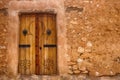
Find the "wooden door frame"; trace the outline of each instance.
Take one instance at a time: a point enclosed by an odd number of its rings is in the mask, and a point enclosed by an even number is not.
[[[52,12],[22,12],[20,13],[19,14],[19,19],[20,19],[21,15],[35,15],[35,36],[36,36],[36,29],[38,25],[38,19],[39,15],[44,14],[48,14],[49,15],[50,14],[55,16],[55,19],[57,14]],[[56,56],[56,60],[57,64],[56,62],[57,66],[56,64],[57,68],[56,66],[57,72],[56,74],[49,74],[52,75],[58,75],[58,63],[57,65],[58,62],[57,57],[59,56]],[[57,28],[56,21],[55,22],[56,34],[57,36]],[[56,55],[58,55],[57,52],[57,50],[56,51]],[[36,72],[36,68],[35,70],[35,73],[37,76]],[[21,21],[19,25],[20,27],[21,23]],[[36,62],[36,57],[35,59],[35,64]],[[35,51],[36,53],[36,48],[35,47]],[[35,37],[35,41],[36,41],[36,37]],[[19,71],[19,67],[18,65],[18,69]],[[56,40],[57,42],[57,37]],[[41,74],[44,75],[46,74]],[[55,47],[57,48],[57,46]],[[38,54],[34,54],[36,55]],[[36,67],[36,65],[34,66]],[[56,18],[56,20],[57,20],[57,19]],[[20,21],[21,20],[19,20],[19,21]],[[35,44],[36,46],[36,43]],[[56,43],[56,45],[57,45],[57,44]],[[19,59],[18,58],[18,60],[19,60]],[[19,61],[18,62],[19,64]],[[39,74],[38,73],[38,75],[39,75]]]

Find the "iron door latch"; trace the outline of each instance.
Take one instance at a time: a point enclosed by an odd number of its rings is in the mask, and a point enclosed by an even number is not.
[[[19,48],[30,48],[30,44],[21,44],[20,43]]]
[[[53,44],[45,44],[44,47],[57,47],[57,45]]]

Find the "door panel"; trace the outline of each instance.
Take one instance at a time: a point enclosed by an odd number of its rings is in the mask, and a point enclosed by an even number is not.
[[[20,18],[20,33],[19,48],[19,55],[20,53],[19,60],[19,73],[24,74],[31,74],[35,73],[35,16],[33,15],[21,15]]]
[[[52,47],[46,47],[46,45],[56,45],[57,42],[56,37],[56,23],[55,25],[56,19],[55,20],[56,16],[55,15],[47,14],[41,14],[43,15],[39,15],[39,25],[40,29],[39,29],[40,31],[39,32],[40,36],[39,41],[39,45],[43,48],[41,49],[39,55],[40,53],[39,60],[40,58],[39,62],[40,61],[39,67],[40,65],[40,73],[38,74],[56,74],[57,72],[57,68],[56,70],[57,66],[57,61],[56,57],[57,57],[56,53],[57,49],[56,51],[56,46]]]
[[[29,14],[21,15],[20,18],[20,38],[19,45],[20,43],[19,54],[20,54],[19,61],[19,72],[22,74],[38,74],[45,75],[56,74],[57,72],[57,40],[56,23],[56,15],[54,14],[50,14],[44,13],[46,14]]]

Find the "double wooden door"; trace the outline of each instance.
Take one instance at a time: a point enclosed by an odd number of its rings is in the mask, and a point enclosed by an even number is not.
[[[18,70],[20,74],[38,74],[45,75],[56,74],[57,72],[57,42],[56,25],[56,16],[55,14],[41,13],[39,14],[21,14],[20,17],[20,21],[19,42],[19,61]]]

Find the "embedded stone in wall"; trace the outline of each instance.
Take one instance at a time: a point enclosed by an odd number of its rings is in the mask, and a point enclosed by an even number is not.
[[[92,47],[92,45],[91,41],[88,41],[87,43],[87,47]]]
[[[84,53],[85,51],[86,50],[82,47],[78,47],[78,52],[80,53]]]

